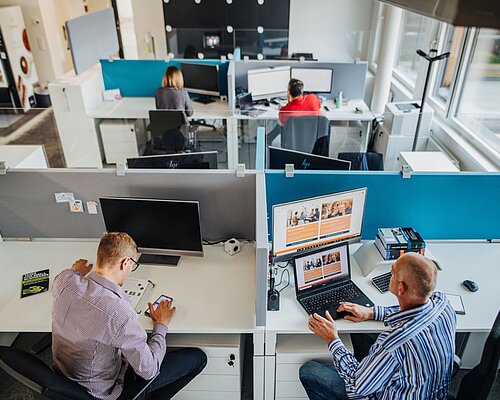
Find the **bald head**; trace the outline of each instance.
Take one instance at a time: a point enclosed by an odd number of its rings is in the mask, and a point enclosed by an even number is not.
[[[435,289],[436,285],[436,280],[437,270],[434,263],[422,255],[415,253],[406,253],[397,260],[393,266],[393,274],[395,279],[399,282],[403,282],[408,290],[408,295],[415,299],[427,300]]]

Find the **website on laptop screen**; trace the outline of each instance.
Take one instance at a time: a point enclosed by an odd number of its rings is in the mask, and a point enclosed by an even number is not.
[[[349,272],[347,244],[341,246],[328,249],[311,254],[296,258],[295,261],[296,277],[297,281],[296,284],[299,291],[315,286],[313,285],[322,284],[346,276]]]
[[[354,190],[277,205],[273,206],[273,253],[275,257],[289,255],[312,246],[322,245],[330,242],[344,240],[361,235],[362,222],[363,218],[366,194],[366,188]]]

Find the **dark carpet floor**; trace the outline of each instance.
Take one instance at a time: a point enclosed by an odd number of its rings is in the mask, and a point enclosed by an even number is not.
[[[8,144],[27,145],[43,145],[48,159],[49,167],[54,168],[65,168],[66,164],[56,124],[52,110],[50,109],[43,119],[24,134],[24,135],[17,139],[9,142]],[[22,125],[28,121],[24,116],[21,120],[17,121],[8,128],[10,130],[14,124],[17,126],[23,120]],[[38,114],[40,110],[31,110],[28,113],[30,118]]]

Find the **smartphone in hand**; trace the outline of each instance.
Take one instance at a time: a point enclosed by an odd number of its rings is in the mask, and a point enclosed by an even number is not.
[[[153,303],[153,307],[155,311],[159,303],[166,300],[169,301],[173,301],[173,298],[169,296],[163,295],[162,295]],[[144,313],[148,316],[150,316],[150,311],[148,306],[148,310],[147,308]]]

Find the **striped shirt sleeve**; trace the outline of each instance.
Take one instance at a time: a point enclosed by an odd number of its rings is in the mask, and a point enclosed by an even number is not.
[[[377,321],[384,321],[386,317],[387,317],[392,314],[400,311],[400,309],[399,305],[391,306],[383,306],[375,305],[374,308],[374,317],[373,319]]]
[[[347,350],[340,339],[336,339],[329,343],[329,349],[332,355],[334,366],[345,383],[347,393],[349,399],[355,399],[362,398],[383,390],[393,376],[394,372],[399,368],[398,363],[394,356],[381,346],[376,344],[372,348],[369,355],[359,363],[351,352]]]
[[[114,345],[120,349],[124,357],[132,367],[136,374],[144,379],[148,380],[156,377],[159,372],[161,364],[165,355],[167,347],[166,340],[166,335],[168,330],[167,326],[160,324],[155,324],[151,335],[148,340],[147,335],[135,315],[127,320],[122,329],[118,331]]]

